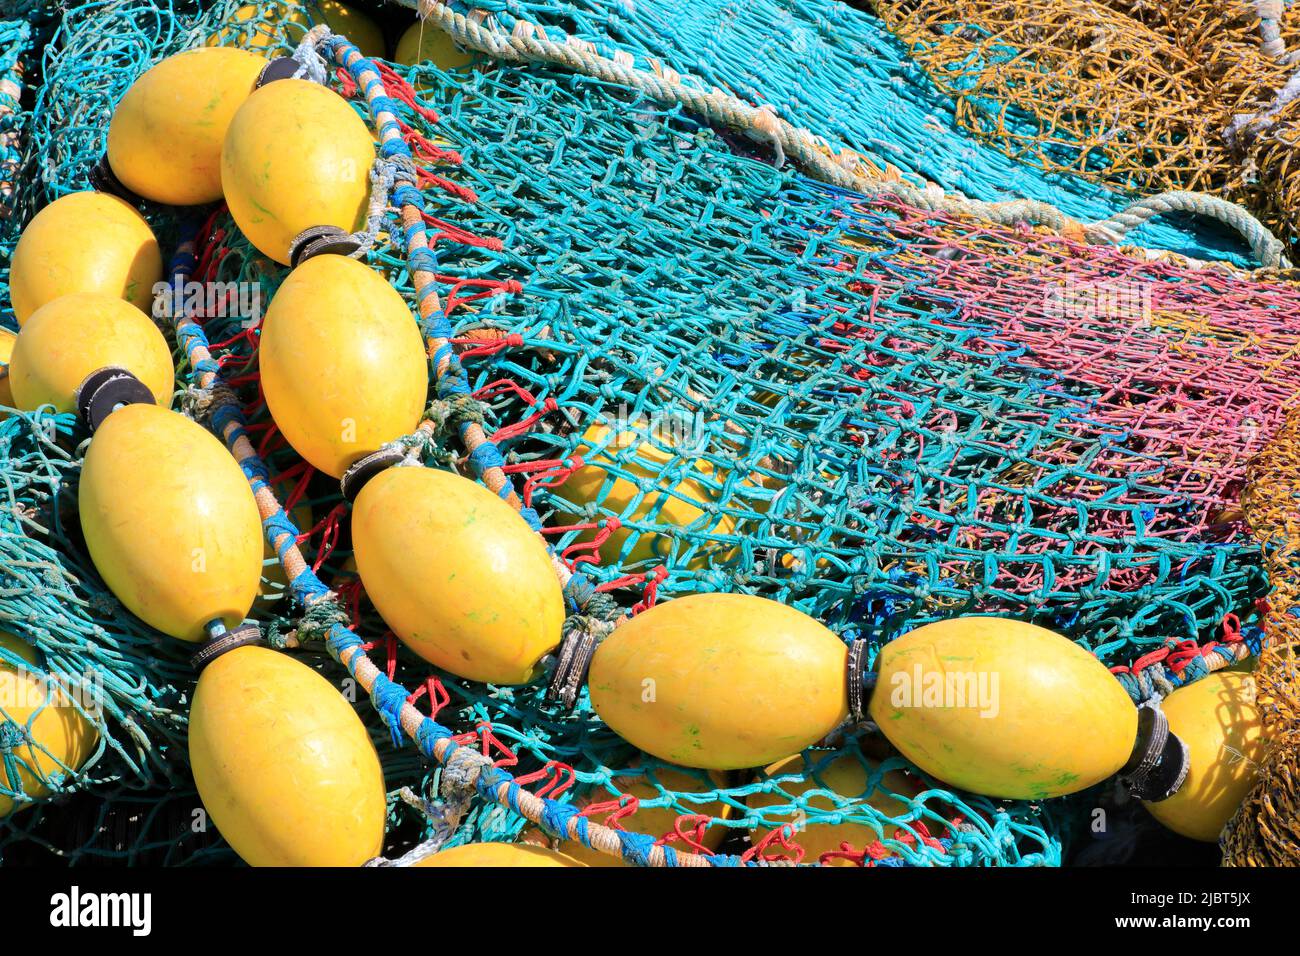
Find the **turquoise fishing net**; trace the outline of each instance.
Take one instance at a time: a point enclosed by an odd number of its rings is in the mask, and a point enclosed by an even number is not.
[[[808,611],[844,637],[886,641],[923,622],[970,612],[1008,613],[1061,630],[1117,669],[1135,699],[1205,672],[1201,655],[1132,668],[1144,656],[1221,637],[1256,646],[1258,602],[1267,589],[1257,550],[1237,522],[1219,518],[1239,493],[1242,462],[1267,437],[1294,373],[1295,336],[1275,319],[1280,294],[1221,273],[1206,276],[1021,231],[990,229],[844,193],[741,154],[716,131],[619,88],[548,70],[484,64],[467,70],[400,69],[424,106],[401,111],[431,177],[423,184],[438,226],[439,283],[471,384],[517,485],[542,516],[551,546],[578,568],[625,607],[710,590],[763,594]],[[255,339],[234,316],[213,314],[203,324],[287,504],[311,508],[301,545],[323,581],[342,593],[373,659],[426,708],[537,792],[600,803],[602,821],[630,780],[649,774],[657,794],[619,822],[634,831],[643,810],[668,804],[723,840],[722,852],[754,852],[750,836],[788,824],[863,823],[879,839],[852,852],[885,865],[1055,865],[1096,794],[1045,803],[998,801],[952,791],[918,773],[919,793],[896,794],[903,812],[882,812],[860,793],[834,795],[819,784],[826,762],[880,746],[869,728],[855,728],[784,779],[687,771],[699,787],[665,787],[659,762],[628,747],[595,717],[584,694],[571,716],[545,701],[543,687],[494,688],[438,674],[391,639],[350,572],[346,516],[333,483],[308,474],[273,431],[257,389]],[[133,621],[105,591],[84,553],[72,501],[84,436],[67,416],[24,415],[0,423],[0,456],[13,507],[4,516],[0,624],[33,641],[58,673],[103,673],[109,702],[96,757],[62,788],[78,794],[0,822],[0,855],[17,860],[57,851],[72,862],[216,861],[230,858],[210,830],[196,829],[184,755],[184,711],[194,683],[182,648]],[[149,64],[209,37],[235,3],[197,10],[140,2],[85,5],[67,13],[45,55],[30,128],[38,175],[24,187],[48,199],[79,188],[100,154],[111,105]],[[439,774],[356,700],[383,759],[390,795],[389,858],[436,834],[455,842],[519,837],[524,819],[493,803],[451,809],[433,799]],[[176,211],[150,211],[164,247],[197,224],[202,278],[253,284],[268,303],[285,271],[256,254],[221,209],[184,222]],[[591,499],[570,499],[560,487],[588,426],[600,420],[641,430],[644,446],[601,465],[612,477]],[[1134,331],[1128,314],[1059,306],[1062,276],[1084,290],[1111,285],[1157,293]],[[1216,357],[1235,374],[1161,400],[1179,350]],[[256,612],[273,644],[284,645],[298,613],[272,580]],[[412,300],[403,252],[385,233],[368,260]],[[1111,341],[1107,385],[1069,361],[1075,342]],[[318,646],[292,651],[355,698],[360,692]],[[582,544],[613,517],[633,533],[620,548]],[[674,495],[705,507],[684,527],[658,518]],[[674,54],[714,83],[698,41],[679,37]],[[610,506],[613,477],[642,487],[628,504]],[[609,21],[604,27],[625,44],[656,32]],[[139,804],[164,793],[169,812],[144,819]],[[576,8],[563,28],[586,36],[596,30]],[[904,762],[883,752],[870,786]],[[1188,425],[1205,404],[1222,410],[1209,427]],[[657,540],[655,558],[632,559],[641,538]],[[800,857],[778,839],[758,855]],[[454,466],[457,450],[446,444],[432,458]],[[826,5],[859,28],[871,18]],[[1234,307],[1211,322],[1211,299]],[[664,429],[688,439],[665,446]]]

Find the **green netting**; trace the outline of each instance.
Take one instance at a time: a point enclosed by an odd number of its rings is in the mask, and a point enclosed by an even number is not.
[[[1010,613],[1063,631],[1118,669],[1155,657],[1123,678],[1139,699],[1215,664],[1200,651],[1234,620],[1231,642],[1258,643],[1256,602],[1267,589],[1258,554],[1237,520],[1221,518],[1239,494],[1244,459],[1266,439],[1294,388],[1296,337],[1277,320],[1293,288],[1137,260],[1022,231],[987,228],[845,193],[737,154],[715,131],[625,90],[564,73],[487,65],[450,74],[428,66],[400,72],[427,105],[401,108],[407,141],[432,175],[422,180],[445,305],[469,379],[508,467],[558,552],[625,606],[701,591],[734,590],[777,598],[816,616],[843,636],[885,641],[922,622],[975,611]],[[78,539],[72,500],[81,449],[70,418],[10,417],[0,428],[11,508],[4,520],[0,620],[45,651],[50,671],[103,674],[111,710],[100,723],[102,747],[75,782],[93,839],[73,835],[61,814],[37,809],[0,824],[0,851],[11,859],[48,843],[76,862],[132,856],[103,815],[130,821],[135,791],[174,790],[175,826],[190,826],[183,741],[185,702],[193,684],[180,647],[144,629],[105,595]],[[255,339],[233,314],[202,317],[225,377],[244,401],[251,435],[292,505],[312,505],[301,546],[323,580],[344,595],[372,655],[447,725],[537,791],[602,802],[661,765],[618,740],[580,699],[575,715],[562,715],[539,688],[485,688],[436,673],[390,639],[349,574],[346,514],[331,482],[309,475],[271,427],[256,387]],[[620,822],[635,831],[642,811],[666,803],[724,839],[722,852],[745,853],[751,835],[788,823],[864,823],[879,837],[849,857],[941,865],[1055,864],[1090,795],[1040,806],[954,793],[920,774],[900,813],[883,813],[862,793],[799,792],[790,780],[694,774],[699,790],[666,789]],[[47,55],[33,123],[41,152],[33,189],[48,198],[78,188],[102,148],[105,111],[152,61],[203,40],[234,4],[187,16],[163,5],[91,4],[68,13]],[[379,714],[360,706],[382,755],[390,791],[389,858],[457,823],[429,800],[437,774],[412,748],[396,749]],[[267,303],[285,271],[255,254],[221,209],[200,217],[198,278],[254,284]],[[595,498],[574,501],[561,488],[587,426],[601,420],[642,433],[640,451],[623,450]],[[459,820],[451,841],[515,838],[525,821],[506,808],[476,800]],[[138,827],[138,850],[174,861],[219,859],[220,848],[155,825]],[[869,728],[857,728],[792,777],[816,785],[827,758],[879,748]],[[1146,307],[1077,309],[1060,291],[1133,289]],[[403,250],[384,234],[370,258],[413,301]],[[297,615],[284,595],[257,609],[273,642],[283,645]],[[296,652],[352,694],[346,673],[313,644]],[[150,212],[165,246],[182,230],[176,212]],[[703,512],[683,527],[663,520],[675,497]],[[1203,381],[1183,366],[1202,359],[1232,371]],[[1106,366],[1089,368],[1077,350],[1104,344]],[[643,486],[621,503],[611,493],[615,477]],[[673,839],[679,849],[703,838],[692,824]],[[458,450],[440,444],[431,461],[455,464]],[[656,556],[637,561],[637,544],[654,537]],[[633,533],[615,545],[610,517]]]

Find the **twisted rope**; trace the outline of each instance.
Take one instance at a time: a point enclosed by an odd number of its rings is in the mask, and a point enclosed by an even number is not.
[[[632,89],[662,104],[677,105],[704,119],[740,132],[756,142],[772,144],[780,160],[789,157],[810,177],[871,197],[890,196],[927,211],[972,217],[1003,226],[1023,224],[1045,228],[1071,239],[1094,244],[1116,244],[1119,239],[1153,217],[1175,211],[1190,212],[1219,221],[1240,232],[1264,268],[1290,268],[1290,263],[1281,253],[1282,245],[1264,225],[1239,206],[1205,194],[1175,191],[1141,199],[1107,219],[1088,224],[1078,222],[1047,202],[1025,199],[1000,202],[979,201],[957,194],[950,195],[933,185],[922,188],[912,184],[865,176],[834,160],[836,151],[825,139],[780,118],[769,104],[756,108],[719,89],[704,90],[687,82],[672,70],[647,71],[633,68],[630,57],[613,59],[600,56],[589,44],[567,34],[563,43],[551,40],[538,26],[520,19],[509,36],[480,16],[465,17],[439,0],[398,0],[450,35],[459,44],[508,62],[549,64]]]

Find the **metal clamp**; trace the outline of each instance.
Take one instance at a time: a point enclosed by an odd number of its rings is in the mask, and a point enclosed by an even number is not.
[[[247,621],[233,630],[224,630],[206,640],[191,657],[191,663],[195,670],[200,672],[209,664],[222,655],[239,647],[261,644],[262,638],[260,627],[256,622]]]
[[[344,497],[349,503],[354,502],[364,485],[372,478],[381,472],[402,462],[405,458],[404,452],[395,448],[386,448],[364,456],[352,464],[344,473],[340,479],[340,488]]]
[[[123,406],[131,404],[156,404],[152,392],[132,373],[121,367],[111,366],[95,370],[83,380],[74,393],[74,403],[81,417],[92,433],[97,430],[110,413]]]
[[[1119,773],[1120,779],[1132,796],[1147,802],[1158,802],[1173,796],[1185,782],[1189,767],[1189,752],[1184,742],[1170,731],[1167,719],[1160,707],[1158,699],[1153,698],[1138,708],[1138,728],[1134,748],[1129,760]]]
[[[289,247],[290,268],[295,268],[309,259],[319,255],[338,255],[348,257],[361,248],[360,242],[341,228],[333,225],[315,225],[307,228],[294,237]]]
[[[594,629],[578,627],[571,630],[563,639],[557,651],[557,663],[546,693],[547,701],[558,701],[565,711],[572,710],[583,685],[586,681],[591,661],[600,639]]]

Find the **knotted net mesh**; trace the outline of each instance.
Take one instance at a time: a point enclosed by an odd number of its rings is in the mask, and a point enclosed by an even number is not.
[[[1292,160],[1295,145],[1297,20],[1294,9],[1277,0],[1153,4],[1130,0],[1055,3],[988,0],[955,3],[926,0],[878,0],[869,4],[940,89],[954,97],[956,124],[1015,158],[1050,173],[1067,172],[1143,193],[1193,188],[1242,202],[1291,243],[1296,242],[1299,204]]]

